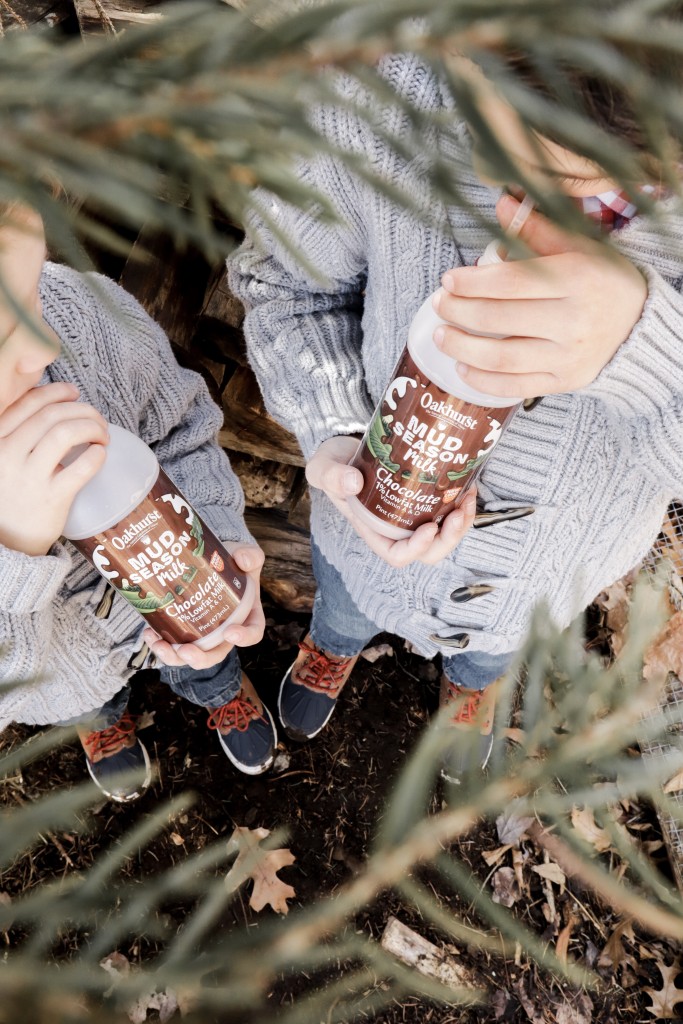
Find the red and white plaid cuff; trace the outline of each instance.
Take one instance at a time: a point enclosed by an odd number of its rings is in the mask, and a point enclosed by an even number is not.
[[[637,208],[624,191],[610,190],[593,196],[578,198],[577,202],[585,214],[600,225],[603,230],[607,232],[621,228],[631,220],[637,212]]]

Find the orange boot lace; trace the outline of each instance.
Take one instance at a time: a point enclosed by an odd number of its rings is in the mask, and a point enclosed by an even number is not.
[[[122,717],[111,726],[103,730],[80,734],[81,743],[90,762],[94,764],[105,758],[115,755],[125,748],[133,745],[132,741],[136,730],[136,722],[127,710]]]
[[[332,660],[325,652],[307,644],[303,641],[298,644],[299,648],[308,656],[296,669],[296,674],[293,673],[294,681],[303,685],[315,692],[320,692],[333,699],[337,698],[349,675],[349,662],[355,662],[356,658],[345,657],[340,660]]]
[[[491,732],[493,724],[493,716],[495,704],[492,693],[487,693],[487,687],[483,690],[470,690],[449,681],[447,701],[456,705],[456,709],[451,719],[452,725],[468,728],[477,728],[485,735]]]
[[[226,734],[235,729],[241,732],[246,731],[253,720],[261,717],[259,710],[252,704],[238,695],[230,702],[220,707],[210,710],[207,722],[209,728],[218,730],[221,734]]]

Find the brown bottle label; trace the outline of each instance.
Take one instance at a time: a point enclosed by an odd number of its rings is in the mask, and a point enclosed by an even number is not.
[[[172,481],[161,470],[157,481],[147,496],[123,521],[95,536],[73,543],[162,638],[173,644],[191,643],[213,632],[236,610],[246,589],[246,578],[222,544],[202,521]]]
[[[386,523],[409,530],[431,521],[440,523],[447,514],[459,505],[465,493],[474,481],[516,410],[517,406],[500,409],[478,406],[453,396],[437,387],[419,370],[406,349],[400,358],[388,387],[352,463],[363,473],[364,485],[358,498],[368,511]]]

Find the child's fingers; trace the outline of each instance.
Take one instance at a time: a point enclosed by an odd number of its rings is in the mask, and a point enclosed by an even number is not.
[[[265,560],[265,554],[259,547],[253,544],[244,544],[233,549],[231,553],[239,569],[245,572],[260,572]]]
[[[145,640],[152,653],[164,664],[170,667],[181,667],[187,663],[181,659],[179,655],[169,643],[159,638],[155,641]]]
[[[49,478],[56,471],[61,472],[61,463],[72,450],[82,445],[97,444],[105,447],[109,441],[109,433],[107,425],[102,419],[85,416],[76,418],[69,418],[53,425],[37,443],[28,457],[28,465]]]
[[[79,396],[79,391],[75,386],[64,382],[58,382],[31,389],[4,411],[0,417],[0,438],[9,436],[27,420],[49,405],[66,402],[75,403]]]
[[[430,548],[422,559],[423,563],[433,565],[443,560],[455,549],[472,526],[476,512],[476,489],[472,488],[467,494],[460,508],[453,511],[444,520],[438,536]]]
[[[211,649],[204,651],[193,644],[182,645],[178,648],[177,653],[181,660],[181,664],[188,666],[195,670],[199,670],[212,667],[217,665],[225,659],[232,649],[233,645],[230,643],[222,643]]]
[[[86,450],[72,463],[67,467],[59,471],[58,475],[55,481],[62,495],[74,497],[96,474],[101,468],[104,463],[106,455],[106,447],[101,444],[90,444]]]
[[[224,634],[224,638],[232,645],[242,647],[255,645],[262,640],[265,630],[265,615],[260,600],[257,599],[249,614],[242,624],[229,626]]]
[[[341,498],[359,493],[363,485],[363,478],[359,470],[347,465],[358,449],[358,439],[346,436],[340,436],[329,439],[322,444],[306,466],[306,476],[310,485],[322,490],[332,498]]]

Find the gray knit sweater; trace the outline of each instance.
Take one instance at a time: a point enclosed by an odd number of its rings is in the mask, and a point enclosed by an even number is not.
[[[81,274],[48,262],[42,274],[41,295],[44,317],[64,343],[61,356],[48,367],[44,381],[69,381],[79,387],[83,401],[95,406],[111,422],[133,431],[152,446],[162,466],[222,540],[250,540],[242,518],[243,498],[240,486],[214,436],[223,420],[200,375],[178,366],[165,335],[131,296],[105,277]],[[12,720],[36,724],[54,723],[100,707],[120,689],[133,670],[128,664],[141,647],[142,619],[125,600],[116,595],[107,618],[97,617],[108,584],[68,542],[55,544],[45,557],[33,557],[0,546],[0,683],[40,678],[30,686],[14,686],[0,694],[0,728]]]
[[[582,391],[546,397],[532,412],[518,413],[485,468],[478,491],[489,509],[534,504],[536,513],[527,518],[470,532],[451,556],[437,565],[394,569],[370,552],[321,491],[313,493],[312,532],[325,557],[338,569],[356,605],[380,627],[404,636],[428,657],[440,649],[429,637],[463,631],[470,635],[469,651],[506,652],[520,648],[535,603],[544,598],[555,621],[563,627],[604,588],[635,565],[653,542],[670,498],[683,494],[683,217],[667,200],[667,233],[641,217],[620,231],[616,245],[648,275],[649,296],[640,322],[596,380]],[[429,226],[376,192],[332,157],[322,155],[301,169],[302,180],[330,198],[343,223],[331,225],[261,194],[260,200],[278,231],[255,218],[249,239],[229,262],[229,282],[247,305],[246,331],[250,358],[271,413],[296,434],[307,458],[330,436],[363,431],[406,342],[409,321],[448,267],[473,264],[490,238],[472,214],[456,209],[430,209],[440,226]],[[373,170],[420,199],[425,192],[418,162],[407,163],[345,109],[326,107],[316,116],[333,145],[369,157]],[[451,95],[417,58],[403,55],[386,59],[382,70],[390,85],[423,111],[459,120]],[[478,182],[470,164],[470,135],[463,123],[449,139],[440,139],[435,128],[427,142],[446,156],[471,206],[493,220],[497,193]],[[330,282],[324,286],[287,251],[275,234],[296,239],[309,261]],[[452,590],[472,582],[494,584],[494,591],[463,604],[451,601]],[[407,136],[412,127],[399,109],[386,108],[378,115],[389,132]],[[346,81],[340,88],[352,94],[355,87]]]

